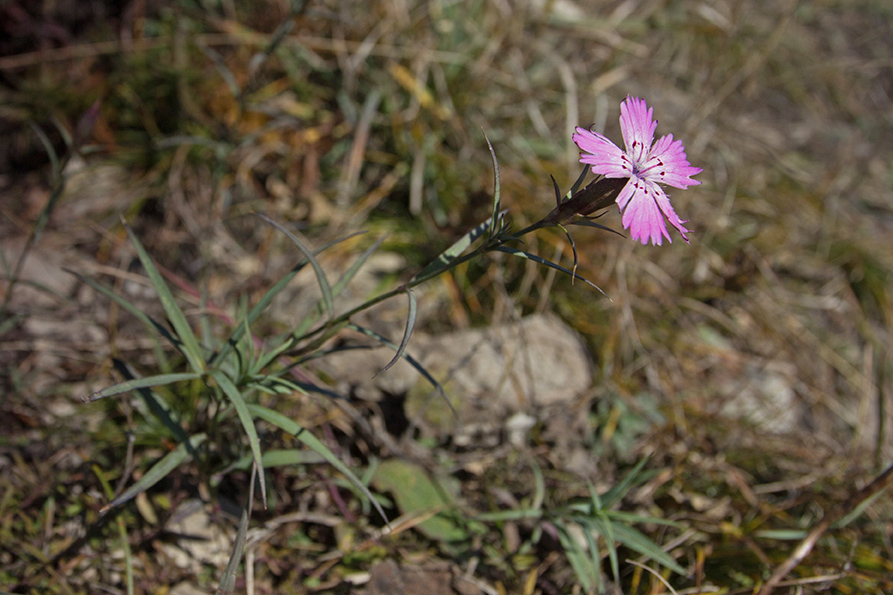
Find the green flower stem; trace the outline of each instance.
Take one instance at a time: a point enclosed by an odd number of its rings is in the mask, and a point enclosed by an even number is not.
[[[300,336],[291,335],[279,349],[279,353],[288,353],[300,342],[325,334],[331,329],[337,329],[350,321],[353,316],[389,299],[406,292],[442,274],[476,258],[487,252],[494,251],[500,246],[509,241],[518,241],[522,236],[542,228],[557,226],[556,222],[547,217],[542,220],[527,227],[519,232],[511,234],[504,233],[495,235],[479,247],[464,255],[457,257],[440,267],[432,270],[424,275],[415,277],[394,289],[379,295],[344,313],[329,319],[319,327]],[[326,335],[322,340],[330,338]]]
[[[329,320],[323,325],[312,331],[300,337],[290,337],[292,346],[299,341],[311,338],[334,326],[349,322],[350,318],[363,311],[386,300],[401,294],[454,268],[479,256],[492,249],[491,244],[497,244],[502,242],[495,239],[465,255],[457,258],[443,267],[421,277],[416,278],[390,291],[379,295],[356,307],[351,310]]]
[[[540,221],[529,226],[518,232],[511,237],[518,238],[531,232],[544,228],[549,227],[556,226],[556,223],[548,220],[544,219]]]

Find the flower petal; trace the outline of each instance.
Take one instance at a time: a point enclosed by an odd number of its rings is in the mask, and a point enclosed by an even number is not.
[[[657,140],[651,150],[648,160],[640,170],[640,175],[656,182],[667,184],[677,188],[686,188],[692,185],[697,185],[702,183],[690,177],[701,172],[701,168],[693,167],[689,162],[681,140],[673,140],[673,134],[661,137]]]
[[[627,177],[632,174],[632,167],[628,159],[620,148],[604,136],[581,127],[577,127],[576,132],[573,136],[574,141],[581,150],[580,159],[582,163],[590,165],[593,173],[603,175],[610,178]]]
[[[621,113],[620,120],[621,130],[624,140],[627,154],[637,164],[643,163],[651,147],[657,122],[653,120],[653,108],[649,108],[644,100],[628,96],[621,104]]]
[[[674,210],[670,202],[669,197],[661,187],[652,183],[652,191],[651,195],[664,216],[671,225],[676,228],[686,243],[690,243],[686,234],[691,232],[684,225],[687,221],[681,220]]]
[[[633,179],[624,189],[618,197],[618,205],[622,199],[625,204],[622,208],[622,224],[624,228],[629,229],[632,239],[639,241],[643,244],[647,244],[649,240],[655,245],[661,245],[664,237],[670,239],[663,216],[654,198],[653,184],[645,180]]]

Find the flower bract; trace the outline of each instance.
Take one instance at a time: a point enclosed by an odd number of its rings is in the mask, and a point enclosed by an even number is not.
[[[624,151],[603,135],[578,126],[572,139],[581,150],[580,162],[590,165],[592,172],[610,178],[630,178],[615,200],[622,211],[622,226],[629,230],[632,238],[646,244],[650,241],[656,245],[661,245],[664,238],[672,241],[666,225],[666,221],[676,228],[686,242],[689,231],[674,210],[661,184],[683,189],[701,183],[691,178],[703,170],[689,164],[682,141],[673,139],[672,133],[653,141],[657,122],[653,117],[653,110],[642,99],[628,96],[621,104],[620,126],[625,145]]]

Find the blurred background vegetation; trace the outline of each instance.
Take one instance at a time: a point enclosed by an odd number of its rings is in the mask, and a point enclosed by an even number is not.
[[[169,447],[134,429],[141,416],[122,399],[85,406],[80,398],[116,381],[112,357],[149,367],[168,357],[130,318],[64,273],[62,266],[107,281],[153,308],[120,219],[127,219],[188,305],[234,313],[241,299],[251,304],[294,263],[294,250],[250,213],[258,211],[295,226],[317,246],[361,229],[386,238],[381,251],[399,258],[376,273],[380,287],[393,287],[490,214],[493,173],[483,129],[500,160],[503,204],[519,229],[541,218],[552,206],[551,174],[565,190],[580,172],[572,127],[592,124],[619,143],[618,104],[628,94],[646,98],[660,121],[657,132],[682,139],[703,185],[672,193],[674,206],[693,231],[693,242],[651,247],[596,230],[574,231],[581,273],[598,284],[610,299],[543,268],[493,257],[434,282],[419,301],[437,304],[419,323],[432,333],[494,325],[548,309],[582,334],[595,362],[594,388],[563,411],[544,414],[524,445],[504,448],[416,436],[430,465],[459,483],[469,517],[533,498],[534,475],[541,473],[547,501],[556,504],[610,489],[647,456],[646,475],[621,499],[620,510],[679,523],[636,525],[691,574],[662,574],[680,592],[751,593],[787,557],[807,531],[890,464],[889,288],[893,223],[893,6],[882,0],[613,0],[433,1],[396,0],[81,2],[4,0],[0,5],[0,250],[4,271],[0,377],[0,591],[23,593],[125,592],[121,543],[114,525],[95,522],[112,485],[124,476],[128,436],[145,440],[127,465],[138,474]],[[445,593],[582,593],[578,575],[554,536],[533,540],[537,528],[521,520],[463,527],[462,547],[421,530],[372,539],[378,521],[330,468],[311,466],[271,477],[279,499],[257,518],[265,531],[250,551],[254,570],[236,588],[260,593],[375,592],[386,561],[405,587],[409,569],[475,580]],[[885,494],[830,530],[776,592],[893,593],[893,505]],[[201,492],[186,471],[173,477],[117,515],[137,564],[136,592],[168,594],[190,582],[206,593],[217,584],[219,565],[172,565],[162,545],[176,540],[170,517],[191,497],[211,502],[220,527],[235,523],[225,497]],[[366,427],[324,399],[294,400],[302,421],[361,471],[373,460],[402,454],[382,424]],[[567,445],[545,431],[549,417],[573,416],[589,461],[585,472],[563,466]],[[624,593],[662,593],[667,587],[638,565],[623,563],[606,582]],[[573,255],[564,235],[545,230],[524,248],[568,264]],[[358,238],[332,248],[327,265],[341,266],[370,242]],[[494,453],[477,476],[460,462],[469,453]],[[290,324],[286,303],[268,331]],[[360,418],[382,416],[381,410],[359,404]],[[621,229],[613,208],[599,222]],[[177,401],[188,411],[188,390]]]

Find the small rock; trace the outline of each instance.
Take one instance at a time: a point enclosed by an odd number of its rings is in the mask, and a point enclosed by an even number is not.
[[[231,536],[227,535],[219,524],[211,519],[202,502],[198,500],[189,500],[180,505],[166,528],[180,537],[175,545],[166,543],[161,546],[177,567],[187,569],[198,575],[204,563],[220,569],[225,567],[230,557],[233,542]]]
[[[451,584],[451,573],[448,565],[443,563],[432,563],[421,566],[409,565],[399,565],[391,560],[385,560],[372,567],[370,581],[363,590],[359,591],[359,595],[391,595],[400,594],[453,595]]]

